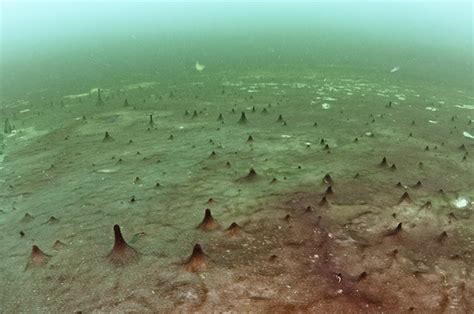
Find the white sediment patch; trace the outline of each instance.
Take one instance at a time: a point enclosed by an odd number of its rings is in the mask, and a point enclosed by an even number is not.
[[[466,131],[464,131],[463,134],[463,136],[469,138],[474,139],[474,135],[472,135]]]
[[[466,197],[460,197],[453,201],[453,205],[457,208],[459,209],[463,209],[468,208],[471,204],[470,200]]]
[[[432,107],[427,107],[424,109],[432,111],[436,111],[439,109]]]
[[[68,95],[64,96],[65,99],[75,99],[79,98],[86,97],[90,94],[86,93],[80,93],[82,94]]]
[[[150,82],[145,82],[137,83],[126,85],[120,89],[123,91],[132,90],[142,88],[148,88],[152,87],[158,83],[154,81],[148,81]]]
[[[436,124],[438,124],[438,121],[430,120],[429,119],[429,123]]]
[[[474,110],[474,105],[456,105],[454,106],[462,109],[467,109]]]
[[[331,105],[330,107],[330,104],[326,103],[324,103],[321,105],[323,109],[330,109]]]

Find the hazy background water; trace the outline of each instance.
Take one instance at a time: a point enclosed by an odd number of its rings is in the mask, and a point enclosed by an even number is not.
[[[473,8],[471,2],[363,2],[283,3],[261,2],[206,3],[184,2],[177,3],[125,2],[115,3],[104,1],[71,2],[17,1],[8,0],[1,3],[1,94],[4,100],[20,98],[31,90],[50,89],[61,95],[82,92],[96,86],[113,86],[122,82],[144,81],[148,79],[177,81],[195,78],[194,63],[198,60],[207,66],[205,73],[219,79],[240,75],[262,73],[277,75],[316,72],[336,76],[375,78],[381,73],[385,75],[395,66],[401,67],[396,79],[415,84],[437,84],[469,91],[473,84]]]

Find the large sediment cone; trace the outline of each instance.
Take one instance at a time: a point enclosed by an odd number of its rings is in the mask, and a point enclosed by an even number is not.
[[[49,260],[49,255],[45,254],[37,245],[33,245],[29,263],[27,264],[27,268],[41,266],[46,265]]]
[[[210,231],[218,229],[220,227],[219,225],[213,217],[210,209],[206,209],[205,211],[205,215],[202,221],[198,226],[197,228],[198,228],[204,231]]]
[[[127,244],[122,235],[119,225],[114,225],[114,233],[115,239],[113,248],[111,252],[107,256],[112,263],[116,265],[124,265],[130,262],[137,260],[139,256],[138,252],[133,248]]]
[[[206,255],[199,244],[195,244],[193,251],[191,255],[186,261],[183,266],[184,266],[185,270],[189,271],[190,272],[197,272],[205,270],[207,266],[207,259],[208,259]]]

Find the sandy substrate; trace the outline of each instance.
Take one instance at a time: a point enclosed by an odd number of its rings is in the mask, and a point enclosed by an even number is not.
[[[257,312],[377,312],[396,313],[403,311],[462,313],[474,309],[474,205],[474,141],[462,133],[474,134],[473,112],[467,108],[469,97],[456,92],[410,88],[381,82],[301,76],[275,78],[262,75],[212,82],[209,78],[172,87],[156,82],[104,88],[101,103],[97,103],[97,93],[82,92],[49,101],[24,100],[6,105],[3,110],[17,129],[3,139],[5,146],[0,172],[0,278],[0,304],[3,313],[128,312],[236,311]],[[126,243],[113,250],[115,224],[120,225]],[[199,227],[207,207],[215,220],[209,231]],[[204,255],[188,260],[195,244],[200,244]],[[465,197],[467,205],[459,209],[454,202]],[[31,251],[34,244],[46,255]],[[233,221],[240,226],[228,230]]]

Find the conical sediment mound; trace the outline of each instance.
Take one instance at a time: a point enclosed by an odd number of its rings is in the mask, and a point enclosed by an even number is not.
[[[218,229],[220,226],[217,222],[213,217],[210,209],[207,209],[206,208],[204,217],[201,223],[196,227],[204,231],[212,231]]]
[[[200,245],[201,244],[195,244],[192,253],[189,258],[185,261],[184,265],[183,265],[185,269],[186,270],[190,272],[198,272],[203,271],[207,268],[208,260],[207,256],[206,255],[203,251]]]
[[[114,225],[113,230],[114,228],[114,245],[111,252],[107,256],[111,263],[115,265],[124,265],[128,263],[132,262],[138,259],[139,255],[137,251],[133,248],[127,244],[122,235],[121,230],[119,225]]]

